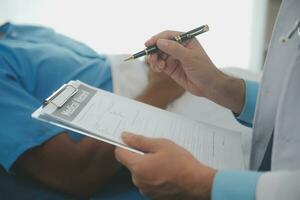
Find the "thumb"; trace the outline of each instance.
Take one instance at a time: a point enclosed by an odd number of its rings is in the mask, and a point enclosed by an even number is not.
[[[184,60],[188,55],[189,54],[188,49],[187,50],[184,46],[177,42],[172,40],[160,39],[157,42],[157,47],[162,51],[165,53],[170,55],[179,60]]]
[[[145,153],[153,153],[157,150],[158,146],[158,143],[157,139],[153,139],[139,135],[134,134],[125,132],[125,133],[122,134],[122,138],[125,143],[129,146],[133,148],[141,151]]]

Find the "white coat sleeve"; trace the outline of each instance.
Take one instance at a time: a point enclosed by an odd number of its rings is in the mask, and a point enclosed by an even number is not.
[[[268,172],[263,174],[259,179],[257,186],[256,199],[259,200],[268,200],[266,199],[275,200],[300,200],[300,170],[295,170],[297,171],[286,171]]]

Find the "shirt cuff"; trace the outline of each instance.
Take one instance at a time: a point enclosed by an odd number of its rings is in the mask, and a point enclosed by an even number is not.
[[[215,175],[212,191],[212,200],[242,200],[240,199],[247,200],[255,200],[256,196],[256,188],[258,181],[259,177],[263,174],[258,172],[240,171],[220,171]]]
[[[252,127],[255,110],[257,97],[258,93],[259,83],[252,81],[248,80],[244,80],[245,86],[245,102],[242,111],[239,115],[235,114],[236,119],[242,124],[248,126],[248,127]]]

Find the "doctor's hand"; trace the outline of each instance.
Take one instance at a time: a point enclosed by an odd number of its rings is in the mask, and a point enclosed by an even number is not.
[[[243,80],[229,76],[217,69],[202,47],[198,40],[194,38],[182,43],[181,44],[170,39],[180,34],[180,32],[170,31],[166,31],[154,36],[144,44],[148,46],[155,44],[160,50],[159,52],[148,56],[148,62],[153,70],[159,72],[163,72],[167,74],[185,89],[195,95],[207,98],[216,103],[226,107],[236,113],[240,113],[244,104],[245,88]]]
[[[160,72],[164,72],[174,79],[177,83],[190,92],[195,95],[204,97],[206,90],[210,89],[213,84],[219,76],[223,75],[215,66],[206,53],[198,41],[194,38],[181,44],[170,39],[180,34],[180,32],[170,31],[166,31],[154,36],[144,44],[148,46],[156,44],[161,51],[159,53],[148,55],[148,62],[154,71]]]
[[[124,133],[122,137],[125,143],[134,148],[146,153],[143,155],[137,154],[126,150],[122,148],[116,148],[115,153],[117,160],[127,167],[131,171],[133,183],[137,186],[142,194],[152,199],[160,200],[161,199],[186,199],[210,199],[211,190],[214,176],[217,171],[204,165],[197,161],[189,152],[170,141],[165,139],[152,139],[137,135],[126,133]]]

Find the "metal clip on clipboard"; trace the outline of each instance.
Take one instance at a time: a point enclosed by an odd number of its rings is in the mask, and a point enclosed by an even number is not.
[[[52,104],[58,108],[58,109],[64,106],[65,103],[78,92],[78,89],[72,85],[70,84],[65,84],[61,87],[49,97],[48,98],[44,100],[43,104],[43,108],[44,107],[51,103]]]

